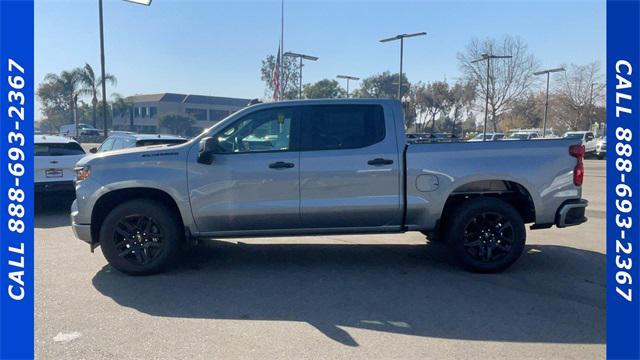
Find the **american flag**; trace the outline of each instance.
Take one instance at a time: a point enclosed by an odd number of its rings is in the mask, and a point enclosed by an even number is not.
[[[272,97],[274,101],[280,101],[280,88],[281,84],[280,84],[281,50],[279,46],[276,61],[272,73],[272,83],[273,93]]]

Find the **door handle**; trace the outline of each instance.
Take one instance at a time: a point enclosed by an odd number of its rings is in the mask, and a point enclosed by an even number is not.
[[[279,162],[276,162],[269,164],[269,168],[273,169],[277,169],[292,168],[295,166],[294,163],[285,162],[281,161],[277,161]]]
[[[378,166],[389,165],[393,164],[393,160],[380,158],[375,158],[377,159],[369,160],[368,163],[369,165]]]

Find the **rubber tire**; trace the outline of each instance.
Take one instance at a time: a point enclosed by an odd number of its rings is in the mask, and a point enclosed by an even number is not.
[[[179,251],[183,236],[178,224],[175,214],[162,203],[157,201],[146,199],[138,199],[126,202],[114,208],[106,217],[102,224],[99,234],[100,243],[103,254],[111,266],[121,272],[131,275],[146,275],[158,273],[164,271],[175,259]],[[154,219],[156,224],[160,229],[167,243],[163,253],[150,264],[140,265],[133,264],[118,256],[117,250],[113,241],[113,235],[116,224],[124,217],[131,214],[143,214],[149,216]]]
[[[471,199],[460,204],[455,211],[451,211],[452,216],[449,220],[444,233],[451,254],[455,261],[467,270],[474,272],[485,273],[493,273],[502,272],[513,264],[521,255],[524,249],[526,240],[526,232],[523,220],[519,213],[509,204],[499,199],[486,197],[478,197],[480,198]],[[480,213],[489,211],[498,213],[510,221],[514,230],[514,241],[511,252],[506,256],[500,260],[492,263],[486,263],[473,259],[465,250],[463,237],[465,224]]]

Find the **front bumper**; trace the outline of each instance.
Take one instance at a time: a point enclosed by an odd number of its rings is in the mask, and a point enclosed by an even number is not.
[[[73,200],[75,201],[72,203],[70,216],[72,227],[73,232],[76,238],[85,242],[91,245],[93,251],[93,243],[91,233],[91,224],[80,224],[76,222],[76,218],[78,215],[78,211],[77,200]]]
[[[559,228],[578,225],[583,223],[587,221],[587,218],[585,216],[586,207],[588,206],[588,201],[584,199],[579,199],[577,200],[571,200],[566,202],[561,205],[557,212],[556,217],[556,226]]]

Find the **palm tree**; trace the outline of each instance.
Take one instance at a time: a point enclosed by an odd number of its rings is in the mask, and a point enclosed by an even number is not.
[[[103,80],[101,77],[97,77],[92,67],[86,62],[85,67],[81,69],[80,79],[82,86],[82,93],[91,96],[93,124],[94,127],[97,127],[97,111],[98,97],[99,93],[98,89],[102,84]],[[104,81],[113,85],[117,85],[117,80],[115,76],[111,74],[105,74]]]
[[[77,127],[77,104],[79,95],[83,92],[81,85],[81,75],[84,69],[78,68],[68,71],[62,71],[59,75],[50,73],[45,76],[45,81],[55,85],[64,95],[64,98],[68,100],[69,107],[73,115],[73,120]]]
[[[119,93],[112,93],[113,100],[112,104],[113,112],[113,116],[115,119],[116,113],[121,117],[124,117],[125,114],[129,115],[129,123],[130,131],[134,131],[133,114],[133,103],[127,98],[123,98]]]

